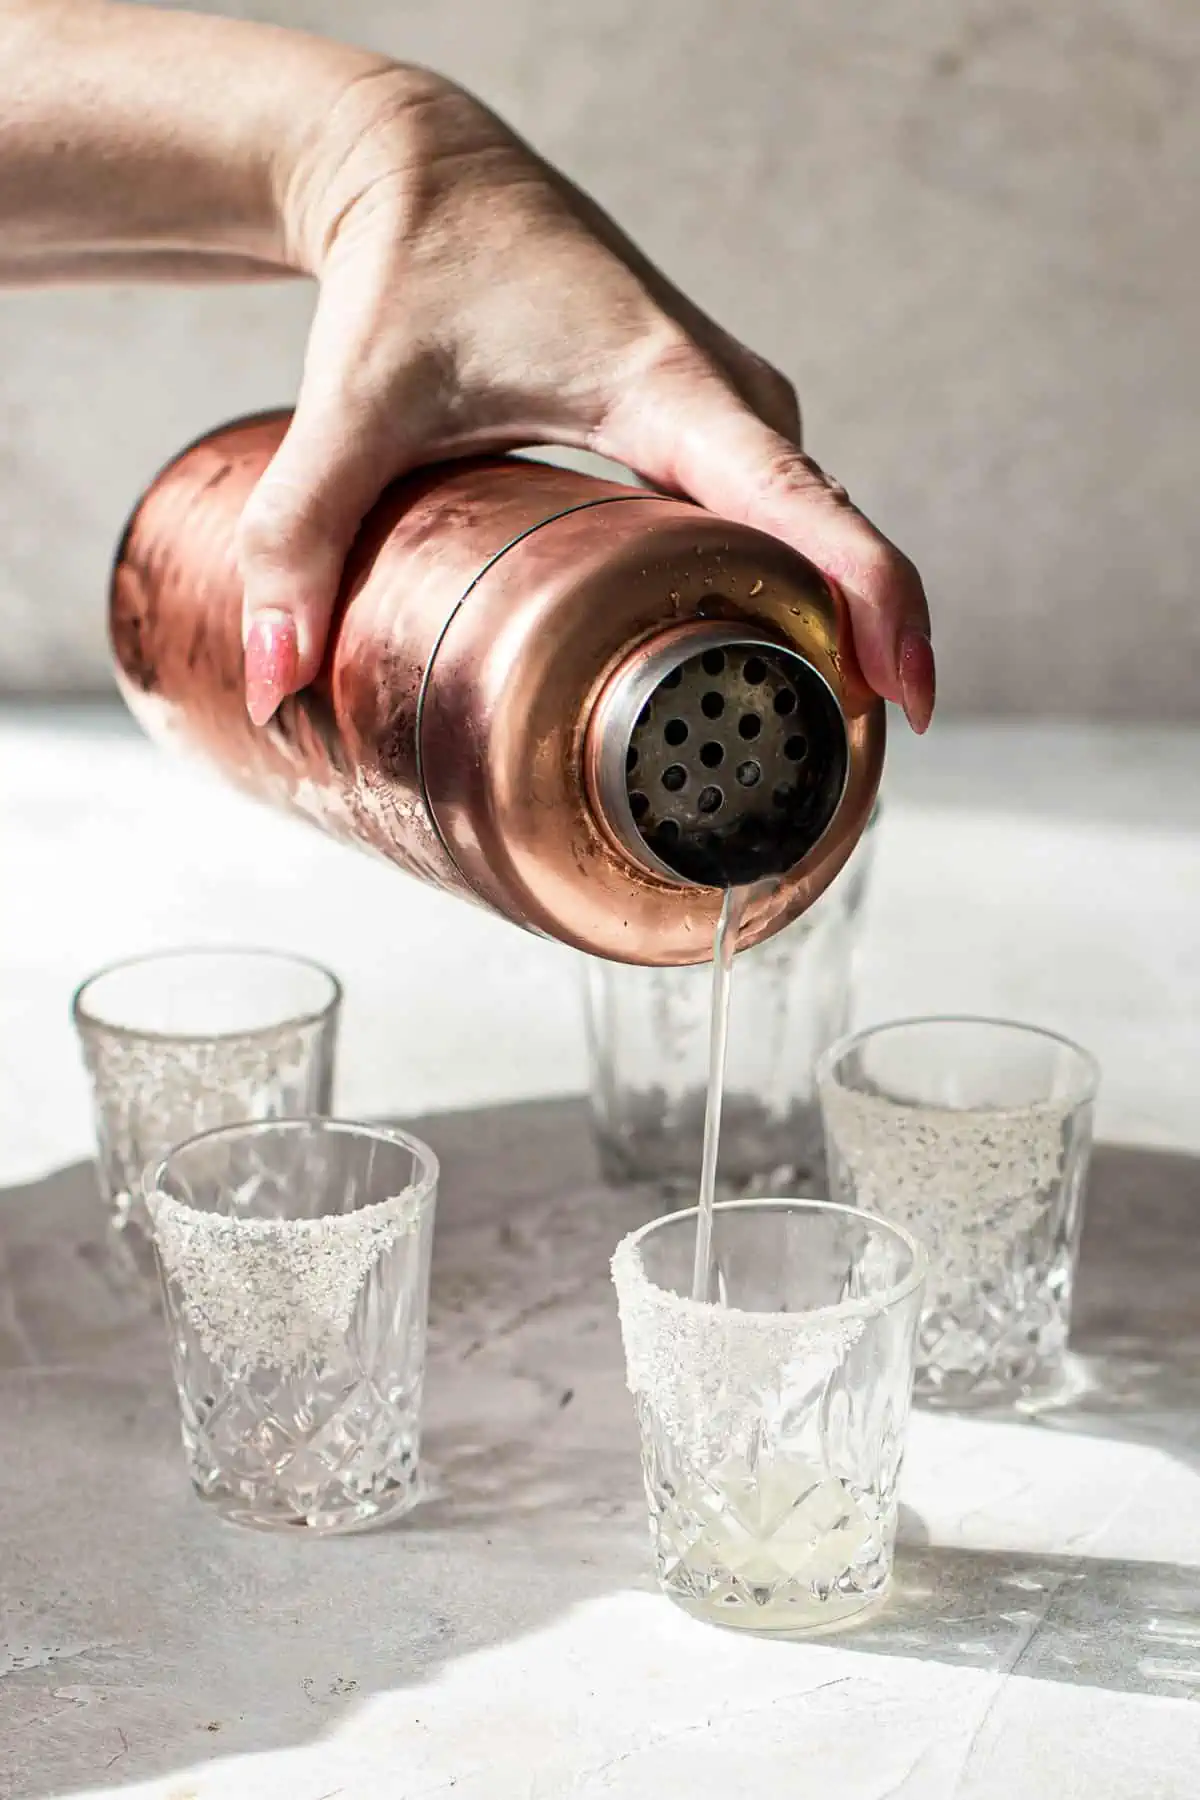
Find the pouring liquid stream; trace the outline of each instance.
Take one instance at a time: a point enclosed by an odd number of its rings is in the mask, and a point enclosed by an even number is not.
[[[708,1302],[712,1283],[712,1232],[727,1048],[733,965],[740,929],[748,904],[758,889],[752,886],[726,888],[714,939],[712,995],[710,1017],[709,1067],[698,1204],[692,1299]]]

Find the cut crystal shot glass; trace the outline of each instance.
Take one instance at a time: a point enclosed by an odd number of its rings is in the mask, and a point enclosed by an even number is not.
[[[161,1273],[186,1458],[195,1492],[230,1520],[251,1526],[333,1535],[382,1523],[408,1511],[419,1496],[419,1451],[430,1263],[439,1164],[430,1148],[402,1131],[330,1120],[297,1119],[230,1125],[180,1144],[146,1176],[146,1202]]]
[[[887,1592],[893,1564],[900,1473],[911,1394],[914,1344],[925,1270],[924,1252],[906,1231],[849,1208],[803,1198],[722,1202],[714,1208],[712,1244],[718,1302],[690,1298],[697,1216],[694,1208],[652,1223],[624,1239],[612,1260],[630,1387],[637,1405],[653,1549],[661,1589],[689,1611],[707,1621],[785,1636],[835,1629],[874,1610]]]
[[[97,1180],[108,1211],[114,1265],[131,1266],[153,1284],[154,1266],[142,1196],[142,1172],[176,1144],[203,1131],[250,1119],[327,1113],[330,1108],[342,990],[335,976],[317,964],[289,954],[245,948],[167,950],[111,966],[87,979],[73,996],[73,1016],[91,1086],[97,1143]]]
[[[863,1207],[908,1229],[927,1246],[930,1272],[919,1340],[916,1392],[923,1401],[951,1406],[975,1406],[1051,1394],[1065,1382],[1065,1361],[1099,1073],[1094,1057],[1066,1039],[1028,1025],[980,1018],[925,1018],[883,1025],[848,1038],[827,1051],[818,1071],[830,1186],[836,1200]]]

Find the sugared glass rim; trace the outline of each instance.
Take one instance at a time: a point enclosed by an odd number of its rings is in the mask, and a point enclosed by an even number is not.
[[[89,1029],[130,1042],[188,1045],[253,1040],[270,1037],[282,1031],[314,1025],[330,1017],[341,1005],[345,994],[340,980],[328,967],[314,959],[290,951],[253,945],[216,943],[175,946],[117,959],[90,973],[76,988],[71,999],[71,1018],[78,1029]],[[268,960],[321,976],[328,985],[328,996],[324,1004],[284,1014],[270,1024],[205,1032],[180,1032],[140,1028],[120,1023],[88,1008],[87,992],[104,979],[158,962],[181,962],[201,957]]]
[[[215,1127],[182,1140],[163,1156],[148,1163],[142,1178],[143,1195],[149,1201],[166,1192],[162,1185],[175,1158],[197,1147],[225,1140],[244,1139],[269,1133],[288,1134],[300,1131],[344,1135],[386,1143],[409,1150],[415,1162],[414,1180],[404,1188],[404,1194],[422,1213],[435,1195],[441,1168],[436,1152],[425,1142],[401,1128],[318,1115],[299,1115],[267,1119],[242,1121]],[[316,1215],[323,1220],[354,1219],[370,1209],[371,1203],[350,1213]],[[189,1205],[184,1200],[177,1204],[190,1213],[214,1216],[206,1209]],[[305,1225],[313,1221],[294,1219],[277,1221],[283,1225]]]
[[[1000,1030],[1051,1044],[1071,1053],[1079,1065],[1079,1081],[1066,1084],[1067,1092],[1014,1107],[934,1107],[933,1103],[894,1101],[911,1109],[1018,1114],[1049,1108],[1075,1107],[1095,1100],[1099,1089],[1102,1068],[1095,1055],[1066,1035],[1029,1022],[993,1015],[953,1014],[906,1015],[847,1033],[824,1050],[816,1061],[815,1076],[818,1087],[846,1087],[835,1070],[844,1059],[869,1042],[903,1031],[936,1027],[966,1027]]]
[[[877,1317],[912,1295],[925,1282],[929,1260],[923,1244],[902,1226],[864,1210],[812,1197],[754,1197],[714,1203],[714,1215],[742,1212],[807,1212],[817,1214],[837,1214],[882,1232],[899,1241],[909,1252],[913,1266],[900,1281],[869,1296],[816,1306],[789,1314],[778,1310],[756,1311],[699,1300],[660,1285],[649,1276],[639,1249],[647,1238],[666,1228],[698,1219],[699,1206],[689,1207],[651,1221],[623,1237],[613,1256],[614,1279],[618,1258],[631,1258],[638,1278],[673,1307],[708,1317],[718,1311],[749,1320],[795,1319],[797,1326],[809,1320],[834,1320]]]

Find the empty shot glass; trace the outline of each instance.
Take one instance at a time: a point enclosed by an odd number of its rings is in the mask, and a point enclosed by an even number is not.
[[[73,1016],[91,1086],[97,1145],[97,1180],[107,1209],[114,1260],[154,1281],[154,1266],[142,1196],[142,1173],[176,1144],[203,1131],[245,1120],[329,1112],[342,990],[335,976],[317,964],[293,955],[246,948],[168,950],[113,965],[85,980],[73,998]]]
[[[831,1191],[838,1200],[866,1208],[912,1231],[928,1248],[930,1270],[920,1334],[915,1392],[925,1400],[951,1405],[984,1404],[1053,1393],[1063,1380],[1099,1070],[1092,1055],[1060,1036],[1019,1023],[975,1018],[930,1018],[896,1022],[857,1034],[828,1051],[818,1072]]]
[[[195,1491],[225,1516],[244,1525],[334,1534],[381,1523],[407,1511],[418,1499],[420,1431],[430,1262],[439,1164],[428,1146],[399,1130],[308,1118],[236,1125],[198,1136],[173,1150],[146,1178],[147,1205],[161,1272],[186,1459]]]
[[[708,1621],[780,1635],[834,1628],[872,1610],[886,1593],[893,1565],[898,1486],[910,1401],[915,1333],[924,1275],[924,1252],[905,1231],[851,1209],[806,1199],[724,1201],[715,1207],[712,1244],[718,1303],[690,1298],[697,1217],[695,1208],[655,1222],[622,1240],[613,1261],[630,1390],[635,1397],[641,1433],[643,1470],[659,1584],[681,1606]]]

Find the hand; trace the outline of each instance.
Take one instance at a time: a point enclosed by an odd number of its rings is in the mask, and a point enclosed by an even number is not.
[[[364,516],[390,479],[423,462],[541,442],[583,447],[635,469],[647,482],[788,541],[838,583],[847,597],[861,671],[878,694],[901,704],[916,732],[928,728],[936,680],[925,597],[918,573],[803,451],[795,391],[780,373],[715,325],[659,274],[598,208],[468,95],[432,74],[388,65],[349,79],[338,103],[276,170],[285,260],[317,276],[320,288],[294,423],[241,520],[239,552],[245,582],[247,702],[254,720],[265,723],[284,696],[311,681],[319,666],[346,554]]]

